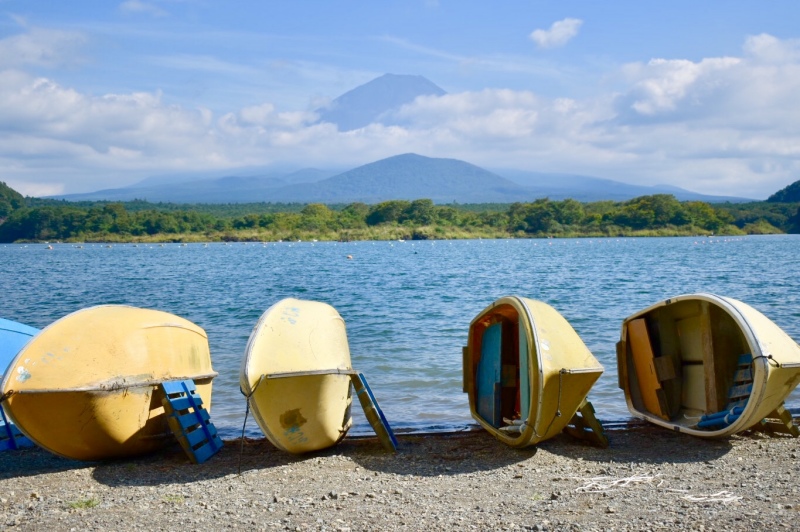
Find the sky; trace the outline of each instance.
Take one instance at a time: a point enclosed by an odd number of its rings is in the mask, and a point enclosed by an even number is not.
[[[763,199],[800,178],[800,3],[795,0],[745,1],[524,1],[424,0],[263,2],[259,1],[167,0],[85,1],[0,0],[0,180],[26,195],[41,196],[123,187],[154,175],[225,176],[243,169],[348,169],[401,153],[460,159],[492,170],[509,169],[594,176],[640,185],[668,184],[703,193]],[[339,132],[333,124],[319,123],[315,111],[340,95],[385,73],[421,75],[448,92],[442,97],[422,97],[402,109],[403,126],[370,125],[356,131]]]

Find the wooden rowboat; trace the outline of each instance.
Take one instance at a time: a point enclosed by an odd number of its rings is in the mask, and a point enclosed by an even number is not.
[[[607,442],[586,398],[591,388],[604,370],[567,321],[552,307],[542,302],[510,295],[496,300],[473,319],[469,329],[468,344],[463,351],[464,391],[468,394],[471,413],[476,421],[499,440],[513,447],[523,447],[535,444],[557,435],[573,421],[576,425],[572,432],[580,436],[585,428],[593,431],[595,440],[604,446]]]
[[[800,381],[800,346],[775,324],[757,310],[736,299],[710,294],[699,293],[679,296],[662,301],[630,316],[623,321],[620,341],[617,345],[619,385],[624,391],[629,410],[635,416],[667,428],[701,437],[725,437],[758,425],[794,434],[800,433],[792,424],[791,416],[783,407],[783,402]]]
[[[207,338],[203,329],[180,317],[160,311],[123,306],[108,305],[83,309],[60,319],[44,329],[22,349],[11,363],[0,387],[6,412],[19,429],[36,444],[55,453],[72,459],[93,460],[135,455],[153,451],[173,439],[162,405],[163,393],[159,385],[164,381],[193,379],[206,407],[210,407],[211,381],[216,374],[212,369]]]
[[[323,449],[334,445],[344,438],[352,424],[351,411],[351,379],[354,384],[368,420],[386,448],[394,450],[396,442],[362,375],[352,368],[344,321],[334,308],[324,303],[289,298],[279,301],[263,314],[254,328],[247,344],[240,374],[240,387],[259,426],[269,441],[278,448],[296,454]]]

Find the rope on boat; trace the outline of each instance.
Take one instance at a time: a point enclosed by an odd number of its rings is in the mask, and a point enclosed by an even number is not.
[[[774,367],[779,368],[781,367],[779,362],[775,360],[771,354],[769,355],[761,355],[754,357],[753,358],[751,362],[751,368],[754,368],[755,359],[756,360],[760,358],[764,358],[766,359],[768,364],[770,365],[774,365]]]
[[[244,447],[245,431],[250,408],[250,398],[255,392],[260,384],[265,379],[263,374],[262,377],[257,381],[250,394],[246,394],[240,386],[240,392],[246,399],[246,408],[240,441],[240,452],[238,460],[237,474],[241,477],[241,465]]]

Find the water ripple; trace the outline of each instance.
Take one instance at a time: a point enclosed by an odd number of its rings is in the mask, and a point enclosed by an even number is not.
[[[387,417],[397,429],[426,430],[435,427],[461,427],[471,422],[466,395],[461,392],[461,353],[471,319],[494,299],[511,294],[543,300],[563,313],[607,370],[589,394],[601,419],[613,420],[629,417],[622,392],[617,388],[615,348],[623,318],[660,300],[683,293],[702,291],[735,297],[757,307],[795,339],[800,338],[799,236],[790,235],[769,237],[524,240],[489,240],[437,242],[276,243],[265,246],[209,244],[149,246],[54,245],[51,251],[40,245],[0,245],[3,297],[0,301],[0,316],[40,327],[80,308],[102,304],[126,304],[169,311],[195,322],[207,330],[215,369],[221,374],[215,382],[213,416],[224,435],[240,431],[246,404],[238,389],[238,368],[249,334],[262,312],[284,297],[318,300],[333,305],[345,319],[354,366],[365,373]],[[356,432],[365,431],[366,421],[356,413]],[[800,404],[797,392],[789,400],[791,407]],[[252,422],[247,432],[260,434]]]

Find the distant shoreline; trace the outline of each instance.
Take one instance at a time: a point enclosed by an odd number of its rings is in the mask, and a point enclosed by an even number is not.
[[[132,236],[125,238],[116,235],[112,238],[48,240],[20,240],[13,242],[5,242],[5,244],[71,244],[76,245],[91,244],[261,244],[297,243],[306,242],[337,242],[341,243],[358,242],[415,242],[471,240],[545,240],[590,239],[639,238],[668,237],[725,238],[758,235],[784,235],[788,233],[780,232],[758,233],[746,233],[741,231],[720,233],[704,232],[657,230],[621,232],[617,234],[589,233],[584,234],[574,233],[543,236],[500,234],[493,235],[481,234],[464,234],[444,235],[428,238],[401,238],[406,235],[393,235],[382,238],[368,237],[347,239],[327,238],[323,235],[313,235],[309,238],[293,239],[274,238],[270,235],[254,235],[250,234],[234,235],[227,234],[210,237],[203,235],[153,235],[146,237],[136,237]]]

